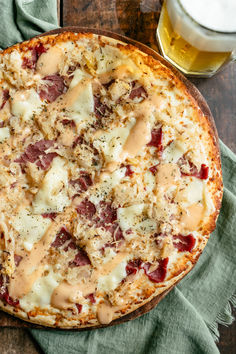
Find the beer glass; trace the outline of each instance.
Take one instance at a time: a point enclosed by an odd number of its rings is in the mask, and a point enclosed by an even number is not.
[[[201,12],[197,11],[193,8],[198,18],[202,23],[197,22],[193,12],[190,14],[184,5],[187,2],[184,0],[165,0],[163,4],[157,29],[157,38],[159,47],[164,57],[181,71],[188,76],[207,77],[211,77],[221,69],[226,64],[231,61],[236,59],[236,13],[233,13],[235,17],[227,15],[227,19],[224,18],[222,13],[218,16],[221,17],[220,30],[217,29],[216,24],[213,25],[214,29],[205,26],[204,20],[209,14],[209,8],[205,7],[205,14],[202,10],[202,15],[203,21],[201,21]],[[223,7],[222,0],[214,0],[215,2],[207,0],[205,4],[209,1],[212,5],[221,2],[221,12]],[[188,6],[195,6],[197,0],[189,0]],[[226,19],[224,24],[222,24],[222,18]],[[235,7],[235,3],[231,3],[232,7]],[[231,20],[231,24],[225,22]],[[232,2],[236,0],[226,0]],[[227,30],[222,31],[222,27]],[[216,19],[212,19],[217,23]],[[218,13],[220,12],[218,7]]]

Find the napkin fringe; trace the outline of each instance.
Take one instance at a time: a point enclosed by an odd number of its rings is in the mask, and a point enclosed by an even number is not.
[[[230,298],[225,307],[217,316],[214,322],[210,324],[208,324],[208,328],[209,328],[215,342],[219,342],[219,338],[220,336],[218,326],[219,324],[227,327],[232,324],[235,319],[232,312],[232,308],[236,309],[236,294],[233,294]]]

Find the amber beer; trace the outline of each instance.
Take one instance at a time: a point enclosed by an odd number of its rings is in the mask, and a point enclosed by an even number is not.
[[[184,7],[186,0],[166,0],[163,5],[157,30],[157,38],[160,49],[164,57],[184,73],[189,76],[210,77],[217,72],[228,62],[235,59],[236,39],[236,16],[230,28],[228,24],[223,23],[224,18],[219,13],[219,17],[220,24],[215,23],[216,12],[212,11],[214,18],[209,20],[209,14],[201,13],[201,8],[193,8],[201,5],[201,0],[194,1],[194,0],[189,1],[186,8]],[[215,3],[211,0],[205,0],[205,9],[202,3],[202,12],[208,11],[206,4],[208,1],[212,7]],[[236,0],[213,0],[218,3],[227,1],[231,2],[234,8]],[[220,29],[220,31],[215,29],[217,25]],[[194,18],[196,12],[198,18]],[[228,14],[227,21],[230,21]],[[235,33],[232,31],[235,27]]]

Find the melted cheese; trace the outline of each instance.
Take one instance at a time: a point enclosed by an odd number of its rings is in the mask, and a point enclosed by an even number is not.
[[[117,213],[118,221],[122,231],[125,231],[131,228],[132,229],[144,234],[149,233],[151,233],[155,231],[157,226],[155,221],[146,217],[145,212],[146,205],[144,203],[142,204],[138,204],[134,205],[124,208],[118,208]],[[130,234],[128,237],[132,238],[135,234]]]
[[[116,68],[123,65],[128,66],[129,66],[129,70],[130,74],[137,75],[137,67],[132,60],[131,60],[124,54],[118,49],[108,45],[104,46],[106,47],[100,47],[95,53],[95,57],[97,61],[97,73],[100,74],[111,72]]]
[[[117,253],[113,250],[113,248],[108,247],[106,248],[105,248],[104,252],[104,256],[102,260],[104,264],[105,263],[106,263],[110,261],[115,257]]]
[[[16,50],[12,51],[9,55],[9,60],[11,65],[16,71],[20,71],[22,67],[22,59],[20,53]]]
[[[11,103],[11,110],[13,115],[20,117],[25,121],[29,120],[33,115],[35,113],[39,113],[43,102],[41,101],[39,96],[34,89],[24,91],[20,91],[15,94]]]
[[[75,82],[72,81],[70,88],[67,93],[68,102],[71,101],[72,103],[68,108],[70,113],[70,117],[74,120],[77,126],[91,119],[91,115],[93,114],[94,110],[94,100],[93,95],[92,84],[90,80],[84,81],[86,80],[80,80],[77,78],[75,78]],[[78,83],[76,85],[75,83],[77,79]]]
[[[98,281],[98,289],[101,291],[108,292],[113,290],[116,289],[119,284],[126,276],[127,275],[126,270],[127,261],[125,259],[118,265],[107,275],[100,277]]]
[[[186,177],[187,180],[191,178],[191,179],[186,187],[178,193],[177,198],[175,198],[175,200],[183,203],[183,205],[191,205],[202,201],[203,197],[203,190],[204,184],[203,186],[203,181],[197,178],[192,177]]]
[[[103,173],[101,177],[101,182],[92,190],[90,190],[90,194],[89,198],[92,203],[97,204],[106,198],[115,186],[119,184],[121,180],[125,177],[126,168],[122,168],[110,174],[106,173]]]
[[[118,161],[124,145],[130,133],[130,130],[135,123],[135,119],[134,119],[125,127],[118,127],[113,129],[108,132],[102,132],[99,138],[95,139],[93,145],[99,150],[103,152],[105,159],[107,163],[114,161]]]
[[[145,204],[137,204],[129,207],[123,208],[118,208],[117,212],[118,220],[120,226],[123,231],[127,230],[137,225],[138,219],[142,214],[144,209]]]
[[[185,152],[184,146],[176,142],[174,142],[167,146],[163,153],[162,157],[165,162],[172,163],[177,163],[178,160],[182,157]]]
[[[144,175],[144,182],[146,190],[147,193],[151,193],[154,189],[156,184],[155,177],[150,171],[146,171],[146,173]]]
[[[91,78],[91,74],[90,76],[86,71],[79,69],[77,69],[74,71],[73,78],[70,84],[70,88],[73,88],[74,87],[80,82],[84,79]]]
[[[19,301],[20,301],[20,306],[27,312],[31,310],[35,307],[44,308],[48,308],[50,305],[51,300],[51,296],[54,290],[59,284],[61,277],[58,273],[56,275],[51,268],[47,269],[47,268],[44,269],[48,272],[50,272],[45,276],[43,276],[37,279],[34,283],[29,293],[21,298]]]
[[[7,127],[2,127],[4,128],[0,128],[0,142],[2,142],[10,137],[10,135],[9,128]]]
[[[155,220],[151,219],[145,219],[145,220],[141,222],[137,225],[136,230],[143,234],[150,234],[154,233],[157,229],[157,222]]]
[[[24,248],[29,252],[32,248],[34,243],[40,240],[41,238],[44,234],[51,223],[51,220],[47,218],[44,218],[40,215],[33,215],[29,209],[21,209],[19,213],[13,218],[12,225],[16,231],[18,231],[20,235],[20,237],[23,241]]]
[[[68,173],[65,166],[65,161],[61,157],[57,157],[53,160],[51,169],[47,173],[44,178],[41,186],[34,199],[32,204],[34,213],[41,214],[47,212],[62,212],[64,208],[70,204],[70,201],[67,194],[68,180]]]

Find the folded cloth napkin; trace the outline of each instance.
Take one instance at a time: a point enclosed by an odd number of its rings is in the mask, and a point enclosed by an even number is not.
[[[133,321],[105,329],[86,331],[79,333],[66,331],[46,330],[30,330],[31,334],[38,342],[43,350],[48,354],[81,353],[97,354],[120,353],[135,353],[184,354],[199,353],[210,354],[219,353],[215,342],[219,336],[218,323],[228,325],[232,323],[233,319],[230,302],[232,306],[236,306],[236,298],[235,294],[236,286],[236,245],[235,238],[236,216],[236,156],[221,142],[220,142],[224,184],[224,193],[222,207],[216,229],[211,236],[209,241],[195,268],[165,297],[157,307],[147,314]],[[0,47],[4,48],[8,46],[38,34],[58,27],[57,22],[56,0],[0,0]]]

